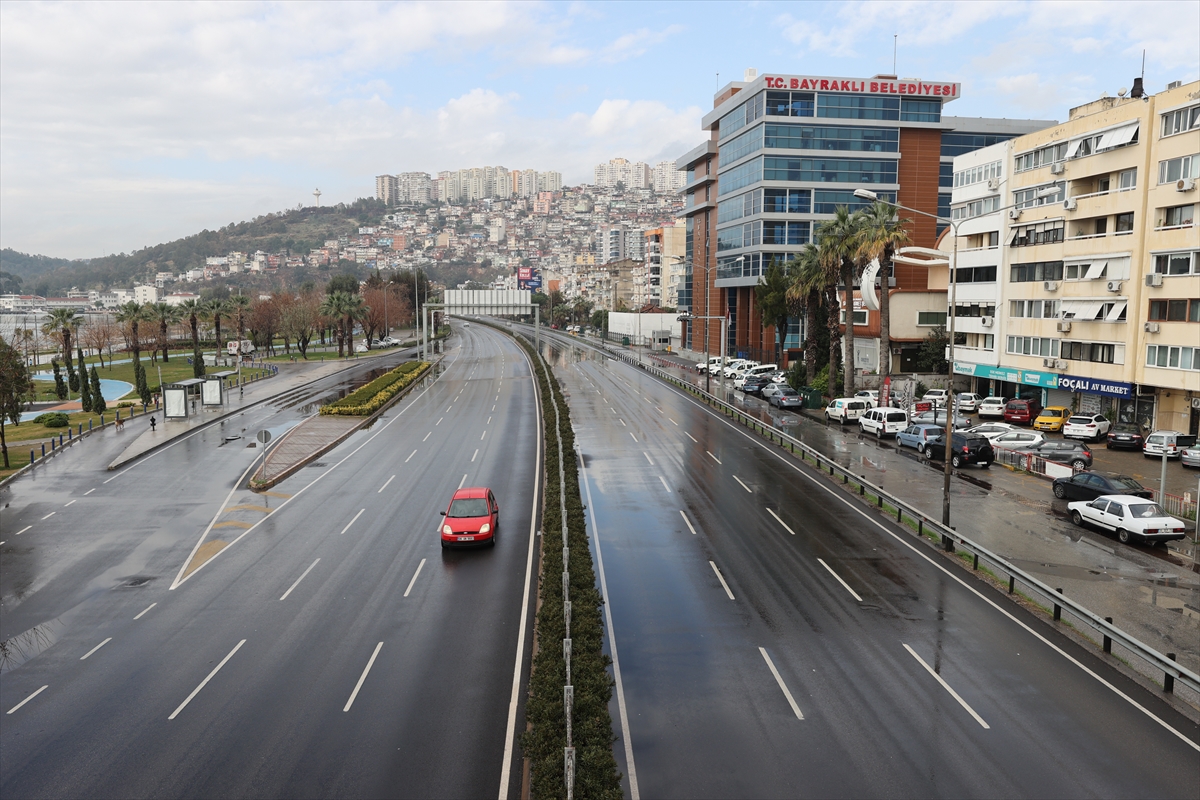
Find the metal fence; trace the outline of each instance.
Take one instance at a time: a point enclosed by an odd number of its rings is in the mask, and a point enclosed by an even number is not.
[[[894,513],[897,523],[915,525],[916,535],[940,538],[942,547],[949,552],[965,551],[972,558],[973,568],[977,570],[982,563],[1008,576],[1008,593],[1024,590],[1032,593],[1034,601],[1049,607],[1055,621],[1061,620],[1064,610],[1101,638],[1103,651],[1110,654],[1114,643],[1161,674],[1164,691],[1172,693],[1176,679],[1194,692],[1200,693],[1200,675],[1176,663],[1174,653],[1164,654],[1137,639],[1112,623],[1111,618],[1102,618],[1050,585],[1010,563],[1006,559],[964,536],[902,499],[875,485],[783,431],[765,423],[661,368],[647,363],[628,353],[610,349],[602,344],[587,342],[611,357],[624,361],[681,389],[740,424],[794,454],[798,454],[848,487],[852,484],[860,496],[873,500],[879,508]],[[1039,464],[1029,464],[1028,459],[1040,462],[1044,474],[1045,461],[1024,454],[1014,454],[1024,456],[1026,465],[1038,469]]]

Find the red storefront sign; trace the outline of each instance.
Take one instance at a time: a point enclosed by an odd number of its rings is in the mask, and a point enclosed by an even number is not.
[[[934,83],[919,81],[880,79],[873,80],[783,77],[764,77],[767,88],[809,90],[813,91],[903,95],[916,96],[955,98],[959,96],[960,85],[956,83]]]

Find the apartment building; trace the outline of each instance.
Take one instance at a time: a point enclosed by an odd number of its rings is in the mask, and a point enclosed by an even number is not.
[[[678,306],[678,297],[684,275],[685,241],[685,230],[683,226],[666,226],[642,231],[645,242],[645,273],[644,284],[635,295],[635,306],[650,306],[674,308]]]
[[[1088,413],[1103,413],[1147,427],[1195,431],[1200,423],[1200,237],[1195,221],[1200,170],[1200,83],[1176,84],[1153,96],[1143,93],[1139,80],[1130,96],[1106,97],[1071,110],[1068,122],[954,159],[953,215],[959,222],[958,256],[955,373],[968,377],[975,392],[1034,396],[1045,404],[1063,405]],[[998,266],[994,284],[987,281],[993,262]]]

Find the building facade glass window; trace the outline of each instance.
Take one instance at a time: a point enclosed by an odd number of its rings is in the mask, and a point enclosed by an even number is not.
[[[997,278],[997,266],[979,266],[977,267],[957,268],[955,271],[955,281],[958,283],[995,283]]]
[[[1000,196],[991,196],[970,202],[963,205],[953,208],[953,219],[957,220],[964,219],[969,219],[993,212],[1000,208]]]
[[[813,191],[813,212],[819,214],[835,214],[838,206],[845,206],[852,212],[872,205],[872,201],[862,199],[854,196],[853,190],[823,190],[819,189]],[[880,191],[876,193],[880,199],[895,202],[897,193],[893,191]]]
[[[812,191],[805,189],[763,189],[762,194],[762,208],[765,213],[811,213],[812,203]]]
[[[1032,318],[1055,319],[1059,317],[1060,301],[1056,300],[1011,300],[1010,305],[1009,316],[1015,318]]]
[[[1016,156],[1014,160],[1014,171],[1018,173],[1048,165],[1065,160],[1068,144],[1064,142],[1048,146]]]
[[[1160,185],[1166,183],[1173,183],[1181,179],[1192,178],[1200,178],[1200,154],[1194,154],[1159,162],[1159,176],[1158,181]]]
[[[882,120],[900,120],[900,97],[883,97],[872,95],[838,94],[820,94],[817,99],[817,117]]]
[[[763,179],[763,158],[759,157],[720,174],[718,185],[718,196],[733,193]]]
[[[1200,104],[1186,109],[1181,109],[1163,114],[1162,117],[1161,136],[1166,137],[1189,131],[1200,127]]]
[[[802,245],[810,242],[810,221],[786,221],[766,220],[762,223],[762,245]]]
[[[764,180],[803,182],[829,182],[863,184],[897,184],[897,160],[885,160],[816,158],[776,157],[767,156],[763,158],[761,175]]]
[[[1180,252],[1176,253],[1159,254],[1155,255],[1155,272],[1164,275],[1179,275],[1200,274],[1200,252]]]
[[[816,127],[809,125],[766,123],[764,127],[764,147],[787,149],[853,151],[864,152],[899,152],[899,132],[897,128],[843,127]]]
[[[810,92],[790,92],[768,91],[766,95],[766,114],[772,116],[795,117],[812,117],[814,113],[814,95]]]
[[[1162,368],[1192,370],[1200,370],[1200,347],[1186,347],[1162,345],[1147,345],[1147,365]]]
[[[960,132],[943,132],[941,140],[941,149],[940,156],[945,157],[953,157],[977,150],[1013,138],[1013,135],[1003,134],[987,134]]]
[[[1065,190],[1065,182],[1060,181],[1051,184],[1024,189],[1013,192],[1013,203],[1016,208],[1027,208],[1058,203],[1062,202]],[[1059,189],[1058,193],[1051,193],[1047,191],[1052,188]],[[1039,196],[1044,191],[1045,195]]]
[[[1028,355],[1046,357],[1058,357],[1060,340],[1055,338],[1014,336],[1007,336],[1007,353],[1017,355]]]
[[[997,161],[987,164],[979,165],[953,174],[953,188],[957,188],[976,184],[987,180],[998,179],[1002,178],[1002,161]],[[943,134],[943,139],[947,136],[952,134]]]
[[[919,122],[940,122],[942,104],[940,100],[921,100],[902,98],[900,119],[904,121]]]
[[[1063,261],[1051,261],[1049,262],[1035,262],[1019,263],[1010,265],[1010,282],[1033,282],[1049,280],[1054,281],[1059,281],[1063,279]]]
[[[764,94],[760,92],[719,120],[719,137],[723,139],[752,122],[763,116],[764,110]]]
[[[1064,340],[1061,344],[1061,359],[1113,364],[1122,364],[1124,345],[1090,342],[1084,342]]]
[[[720,164],[729,165],[749,154],[763,148],[763,126],[757,126],[752,129],[720,145],[719,148]]]

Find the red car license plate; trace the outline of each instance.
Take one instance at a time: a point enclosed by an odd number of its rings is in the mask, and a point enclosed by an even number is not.
[[[458,536],[457,539],[459,541],[474,541],[475,536]]]

